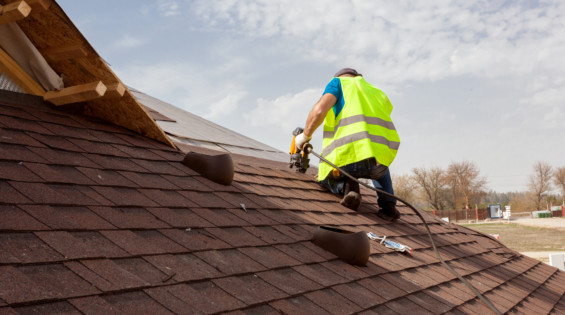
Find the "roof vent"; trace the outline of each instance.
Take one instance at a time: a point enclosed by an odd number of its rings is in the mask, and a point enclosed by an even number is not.
[[[229,185],[232,183],[234,175],[234,167],[232,157],[228,154],[210,155],[193,152],[188,152],[183,159],[182,163],[208,179],[219,184],[225,185]]]
[[[361,231],[356,233],[349,231],[331,227],[319,226],[314,235],[312,241],[314,244],[336,255],[343,261],[353,265],[366,266],[366,264],[370,255],[370,247],[369,240],[365,232]]]

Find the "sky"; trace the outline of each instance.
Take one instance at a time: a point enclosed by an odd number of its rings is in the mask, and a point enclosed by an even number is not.
[[[413,168],[446,167],[453,162],[472,161],[487,180],[487,188],[500,192],[525,191],[535,162],[544,161],[555,167],[565,167],[565,2],[561,0],[533,1],[457,1],[271,0],[105,0],[94,1],[59,0],[59,4],[98,53],[127,85],[288,153],[294,128],[305,124],[307,115],[336,71],[344,67],[354,67],[371,83],[386,93],[394,107],[392,117],[402,142],[397,157],[390,167],[392,175],[409,175]],[[311,142],[316,152],[321,152],[321,126]]]

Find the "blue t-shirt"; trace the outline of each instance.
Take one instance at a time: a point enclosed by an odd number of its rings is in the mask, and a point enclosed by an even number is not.
[[[340,113],[344,106],[344,101],[341,83],[340,79],[336,77],[334,77],[327,85],[324,91],[323,95],[329,93],[335,96],[337,100],[335,106],[334,104],[333,109],[335,117],[337,117]]]

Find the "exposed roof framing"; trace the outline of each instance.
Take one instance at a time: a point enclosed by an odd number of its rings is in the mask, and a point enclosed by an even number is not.
[[[55,72],[64,76],[65,84],[68,88],[61,91],[45,94],[45,90],[38,89],[39,84],[22,70],[17,65],[7,54],[0,55],[1,67],[13,81],[28,93],[41,96],[46,95],[46,100],[58,105],[81,102],[83,113],[100,118],[171,146],[176,147],[173,143],[138,102],[100,56],[96,52],[56,2],[49,0],[30,0],[24,1],[0,0],[1,11],[10,9],[13,15],[28,16],[18,20],[17,24],[37,49],[45,58]],[[106,94],[100,94],[100,87],[98,81],[107,87]]]
[[[27,93],[30,94],[42,96],[46,92],[41,85],[40,85],[19,66],[5,51],[0,48],[0,72],[5,72],[7,76],[19,86],[23,90]]]
[[[52,3],[52,1],[50,0],[25,0],[32,9],[32,13],[36,13],[44,11],[49,9],[49,8]]]
[[[126,91],[126,86],[120,82],[118,82],[108,85],[107,84],[107,89],[105,95],[103,96],[107,99],[112,98],[118,98],[123,97]]]
[[[64,105],[74,103],[89,101],[103,96],[108,88],[100,81],[95,82],[84,84],[63,89],[59,91],[51,91],[47,92],[44,96],[44,100],[52,103],[55,105]]]
[[[0,7],[0,25],[1,25],[16,21],[26,18],[30,13],[32,9],[25,1],[17,1],[4,6]]]

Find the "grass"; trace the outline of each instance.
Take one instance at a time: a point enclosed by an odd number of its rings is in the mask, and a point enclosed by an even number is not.
[[[505,224],[490,223],[488,224],[460,224],[466,227],[488,234],[498,234],[500,237],[499,241],[509,248],[519,252],[531,252],[554,251],[565,251],[565,233],[563,230],[548,228],[526,226],[513,223]]]

